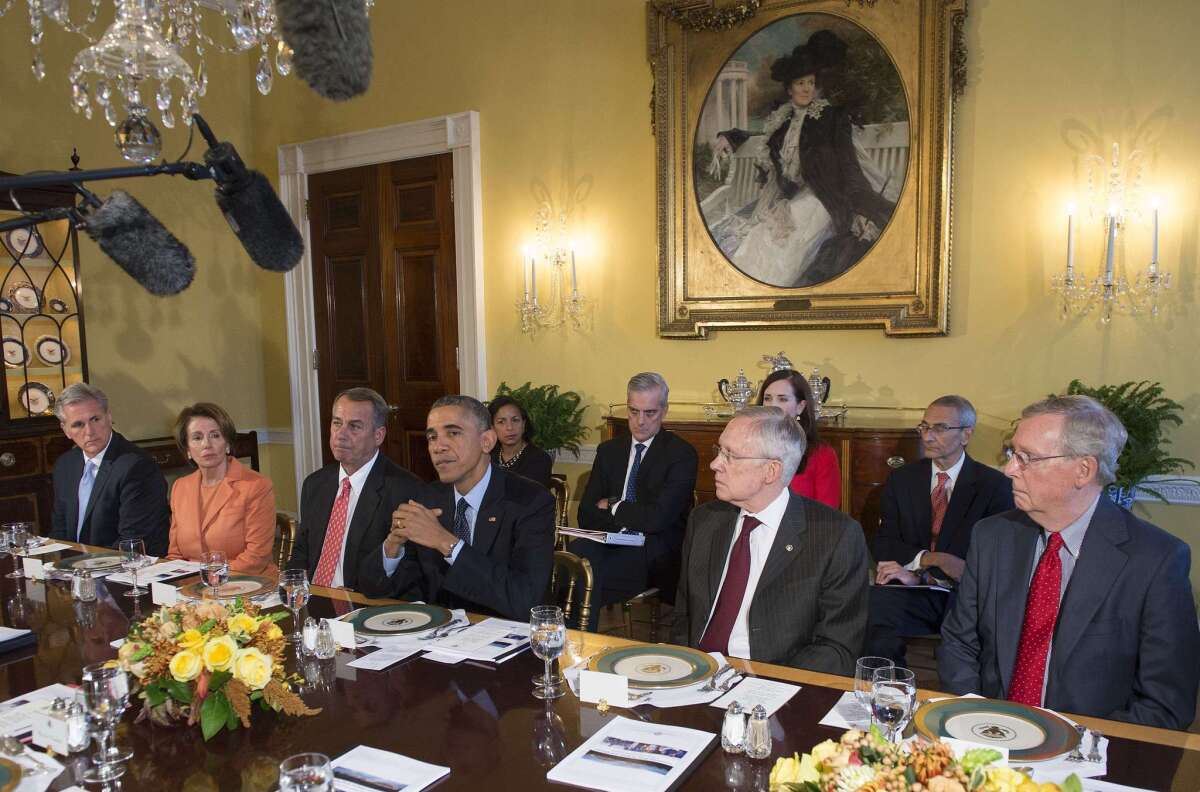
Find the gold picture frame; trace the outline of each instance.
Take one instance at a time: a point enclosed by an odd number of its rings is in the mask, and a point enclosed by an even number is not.
[[[647,5],[648,55],[654,77],[652,126],[656,139],[658,267],[657,328],[661,338],[706,338],[713,329],[785,329],[881,328],[891,336],[942,336],[949,330],[954,102],[965,84],[963,29],[967,0],[650,0]],[[875,46],[887,56],[872,58],[874,72],[854,71],[874,89],[889,59],[903,93],[875,94],[865,114],[844,114],[863,164],[862,130],[886,129],[893,141],[899,136],[904,163],[870,184],[893,194],[890,211],[877,215],[873,226],[861,216],[839,226],[836,221],[847,216],[830,208],[825,236],[808,236],[807,248],[774,247],[768,263],[784,265],[781,275],[765,274],[747,264],[756,218],[765,217],[765,183],[784,169],[779,156],[784,129],[771,136],[773,115],[764,103],[774,77],[778,112],[793,94],[777,62],[789,57],[810,66],[801,50],[817,28],[856,32],[860,52]],[[795,275],[801,257],[787,252],[818,252],[822,240],[839,234],[860,246],[810,277]],[[734,135],[711,132],[730,119],[748,126],[737,138],[757,145],[758,159],[719,151],[706,170],[704,157]],[[895,105],[890,125],[858,122],[886,105]],[[729,74],[743,87],[715,87]],[[786,227],[790,233],[809,216],[797,210],[800,221]],[[750,53],[746,59],[734,60],[734,53]]]

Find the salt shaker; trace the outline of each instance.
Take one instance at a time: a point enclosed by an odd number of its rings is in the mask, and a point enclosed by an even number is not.
[[[74,571],[72,578],[72,595],[74,599],[87,602],[95,601],[97,597],[96,590],[96,584],[89,571],[85,569],[79,569]]]
[[[308,617],[304,622],[302,634],[302,652],[306,655],[314,655],[316,648],[318,629],[318,624],[314,618]]]
[[[74,753],[85,750],[91,741],[87,726],[87,718],[82,703],[77,700],[71,703],[67,709],[68,735],[68,744],[70,751]]]
[[[765,708],[761,704],[755,706],[749,717],[744,742],[744,748],[747,756],[754,759],[761,759],[769,756],[772,748],[772,738],[770,733],[768,720]]]
[[[746,716],[739,702],[734,700],[728,707],[724,717],[721,735],[721,744],[724,751],[733,754],[743,753],[746,727]]]
[[[315,654],[318,659],[325,660],[333,658],[336,654],[337,650],[337,645],[332,635],[332,631],[327,622],[322,621],[317,631],[315,646]]]

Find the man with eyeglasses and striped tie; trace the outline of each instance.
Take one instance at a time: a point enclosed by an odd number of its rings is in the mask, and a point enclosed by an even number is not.
[[[979,519],[1013,509],[1012,485],[1001,472],[975,461],[966,452],[977,419],[972,403],[958,395],[946,395],[930,403],[918,427],[923,458],[899,467],[888,476],[880,503],[881,521],[870,548],[877,565],[870,596],[869,619],[864,655],[886,657],[902,667],[906,665],[906,645],[908,638],[937,633],[954,598],[953,589],[962,575],[973,526]]]
[[[976,525],[956,603],[944,622],[938,666],[943,689],[957,694],[976,693],[1066,712],[1180,730],[1188,728],[1194,717],[1200,670],[1200,636],[1190,582],[1190,553],[1188,544],[1117,506],[1104,492],[1114,480],[1127,432],[1115,414],[1088,396],[1054,396],[1025,408],[1012,441],[1004,471],[1012,481],[1017,510],[989,518]]]

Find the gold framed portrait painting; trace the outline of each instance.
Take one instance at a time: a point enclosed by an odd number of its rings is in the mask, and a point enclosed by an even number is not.
[[[648,4],[649,56],[655,78],[653,110],[658,194],[658,332],[663,337],[703,338],[716,328],[882,328],[888,335],[939,335],[948,332],[952,185],[953,105],[963,81],[962,23],[966,0],[653,0]]]

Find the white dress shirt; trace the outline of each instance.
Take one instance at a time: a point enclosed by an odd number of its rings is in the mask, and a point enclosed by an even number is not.
[[[751,513],[741,510],[738,515],[721,576],[721,586],[723,586],[733,548],[741,534],[744,516],[754,516],[762,523],[750,534],[750,568],[743,600],[730,634],[727,647],[729,656],[750,659],[750,634],[748,620],[749,611],[754,598],[759,580],[789,502],[789,491],[786,487],[768,506],[757,513]],[[705,628],[711,619],[722,589],[718,587]]]
[[[344,568],[345,552],[354,513],[362,490],[373,466],[378,460],[378,449],[368,462],[361,467],[353,474],[347,474],[344,468],[339,465],[339,475],[336,493],[340,494],[344,480],[349,479],[351,488],[346,519],[346,529],[343,534],[341,546],[339,550],[337,566],[331,582],[331,587],[337,588],[344,586]]]
[[[81,482],[87,467],[92,465],[92,489],[89,493],[89,504],[92,495],[94,494],[95,482],[104,456],[112,441],[112,435],[110,432],[110,438],[104,449],[95,456],[90,458],[83,452],[83,469],[81,472],[81,478],[77,485]],[[88,503],[79,503],[78,506],[77,530],[76,541],[84,541],[81,532],[83,515],[86,511]]]
[[[657,435],[653,435],[645,440],[639,441],[631,437],[631,442],[630,451],[627,460],[627,466],[620,493],[616,493],[620,499],[614,501],[609,504],[610,513],[615,516],[617,508],[624,500],[624,496],[628,489],[629,480],[633,469],[633,463],[636,457],[637,445],[640,444],[644,446],[642,453],[641,463],[644,464],[647,453],[651,444]]]
[[[948,470],[941,470],[935,462],[931,463],[931,470],[930,497],[936,488],[939,473],[946,473],[949,477],[945,487],[945,492],[948,505],[957,479],[963,467],[966,457],[965,451],[963,451],[956,462]],[[920,560],[926,551],[922,550],[917,553],[909,564],[904,568],[918,573],[921,569]]]

